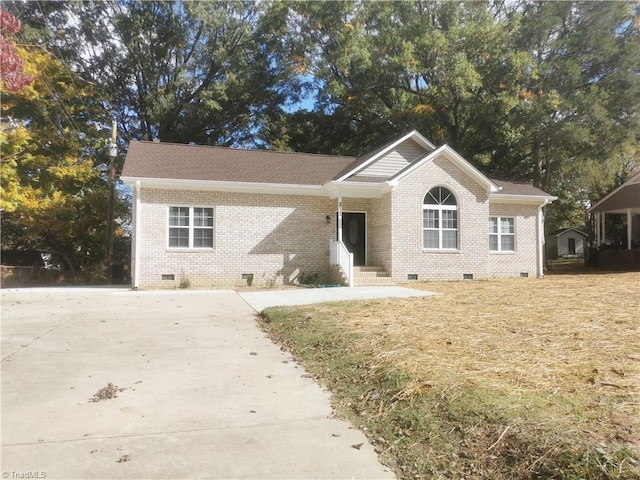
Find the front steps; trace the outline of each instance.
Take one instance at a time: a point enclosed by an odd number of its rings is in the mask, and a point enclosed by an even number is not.
[[[384,267],[370,266],[356,266],[354,269],[354,286],[394,286],[395,284],[392,280],[390,275],[385,271]],[[340,267],[334,265],[330,267],[330,279],[331,283],[337,284],[348,285],[347,281],[340,268]]]
[[[354,286],[393,286],[394,284],[390,276],[383,267],[375,266],[358,266],[354,268]]]

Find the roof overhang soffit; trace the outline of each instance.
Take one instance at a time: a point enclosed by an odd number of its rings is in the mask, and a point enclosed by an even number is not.
[[[175,190],[186,190],[251,193],[290,195],[327,196],[327,193],[323,187],[319,185],[306,185],[284,184],[237,182],[216,181],[202,180],[184,180],[151,178],[121,177],[122,181],[128,185],[135,185],[136,181],[140,181],[142,188],[149,188]]]
[[[329,198],[337,198],[340,196],[352,198],[379,198],[393,189],[388,182],[374,183],[366,182],[333,181],[324,185],[323,188]]]
[[[197,180],[184,180],[151,178],[121,177],[122,181],[128,185],[134,186],[136,181],[140,181],[142,187],[147,188],[175,190],[187,190],[266,194],[316,196],[332,198],[336,198],[341,195],[345,197],[358,198],[378,198],[392,189],[387,182],[378,183],[364,182],[341,182],[333,181],[323,185],[306,185],[234,182],[228,182]]]
[[[629,207],[633,213],[640,213],[640,172],[617,188],[588,209],[588,213],[625,213]]]
[[[492,193],[489,197],[489,204],[525,204],[539,206],[544,206],[549,204],[556,200],[559,198],[554,196],[522,195]]]

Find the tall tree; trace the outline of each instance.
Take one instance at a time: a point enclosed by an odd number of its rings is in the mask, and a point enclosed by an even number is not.
[[[266,4],[262,2],[224,1],[209,2],[139,1],[119,1],[115,2],[78,2],[61,4],[54,15],[42,20],[50,34],[47,40],[50,48],[61,52],[66,62],[70,64],[86,79],[101,87],[107,95],[107,106],[118,118],[123,139],[141,139],[188,143],[251,145],[254,139],[254,131],[269,113],[295,93],[295,81],[288,70],[285,57],[274,58],[270,53],[261,24]],[[14,4],[14,8],[30,14],[36,23],[43,16],[40,11],[30,11],[28,6]]]
[[[521,83],[521,101],[511,113],[512,125],[516,125],[521,133],[509,147],[508,153],[501,161],[528,173],[534,184],[557,195],[560,199],[549,208],[549,224],[551,228],[583,223],[585,207],[606,192],[626,170],[633,167],[640,140],[640,12],[637,5],[627,2],[545,2],[526,5],[522,11],[519,33],[514,37],[514,47],[527,51],[531,57],[531,65]]]
[[[561,197],[552,208],[549,225],[572,221],[582,216],[584,205],[597,198],[596,184],[610,185],[635,157],[639,138],[640,75],[639,6],[634,2],[344,2],[284,2],[294,24],[286,41],[297,44],[304,53],[299,65],[315,78],[320,97],[315,109],[329,115],[336,111],[358,138],[371,140],[370,148],[412,127],[422,131],[436,143],[448,143],[478,165],[484,166],[494,175],[528,181]]]
[[[490,10],[480,3],[424,2],[303,2],[287,3],[291,16],[297,23],[290,30],[289,42],[297,42],[306,53],[301,62],[302,67],[315,77],[319,91],[318,109],[328,114],[338,110],[351,119],[350,128],[369,140],[371,148],[391,137],[412,128],[420,130],[437,143],[448,143],[471,156],[490,152],[496,141],[488,141],[499,134],[505,121],[492,123],[489,118],[493,119],[513,102],[514,92],[506,88],[505,82],[522,74],[526,61],[526,54],[509,51],[507,22],[496,22]]]
[[[135,138],[354,154],[369,150],[410,129],[417,128],[437,144],[447,143],[494,175],[528,181],[561,197],[549,211],[552,226],[577,219],[584,205],[596,198],[637,161],[640,95],[639,8],[636,2],[539,2],[490,0],[486,2],[411,1],[369,2],[350,0],[327,2],[273,0],[262,2],[223,1],[217,2],[9,2],[26,27],[36,27],[45,32],[40,41],[105,93],[103,107],[118,116],[124,140]],[[316,94],[313,112],[291,112],[300,93]]]
[[[34,249],[50,255],[52,263],[65,270],[95,274],[103,270],[104,238],[108,191],[104,176],[104,168],[107,162],[104,135],[96,128],[108,123],[108,113],[103,110],[98,92],[94,88],[73,74],[65,65],[50,54],[36,48],[27,51],[25,67],[35,78],[33,84],[17,92],[3,91],[2,120],[0,127],[0,147],[2,151],[0,197],[3,243],[3,248]],[[127,219],[127,208],[120,197],[117,203],[119,218]],[[115,232],[119,238],[125,234],[121,224]]]

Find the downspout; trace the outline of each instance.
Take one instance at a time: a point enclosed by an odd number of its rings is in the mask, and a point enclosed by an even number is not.
[[[626,214],[627,218],[627,250],[631,250],[632,238],[632,220],[631,209],[627,208]]]
[[[138,179],[135,186],[135,217],[134,232],[135,238],[134,261],[135,268],[134,273],[134,283],[133,287],[136,291],[139,287],[139,278],[140,264],[139,262],[141,237],[140,232],[140,222],[141,212],[140,214],[141,201],[140,197],[141,191],[141,185]]]
[[[337,230],[337,241],[342,242],[342,196],[340,192],[338,195],[338,206],[337,223],[338,221]]]
[[[537,226],[537,247],[538,253],[537,257],[538,262],[537,269],[537,276],[540,278],[544,278],[544,217],[543,208],[549,202],[545,200],[543,204],[538,207],[537,220],[538,225]]]

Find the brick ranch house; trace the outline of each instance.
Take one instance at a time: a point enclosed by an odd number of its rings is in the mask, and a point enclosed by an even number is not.
[[[130,144],[121,178],[133,188],[132,287],[137,288],[175,288],[185,278],[195,287],[245,284],[247,276],[252,276],[254,285],[297,283],[303,277],[317,277],[322,284],[373,285],[412,280],[436,280],[543,275],[544,230],[543,207],[556,199],[534,186],[489,179],[447,145],[437,148],[415,130],[372,152],[360,157],[333,156],[135,141]]]

